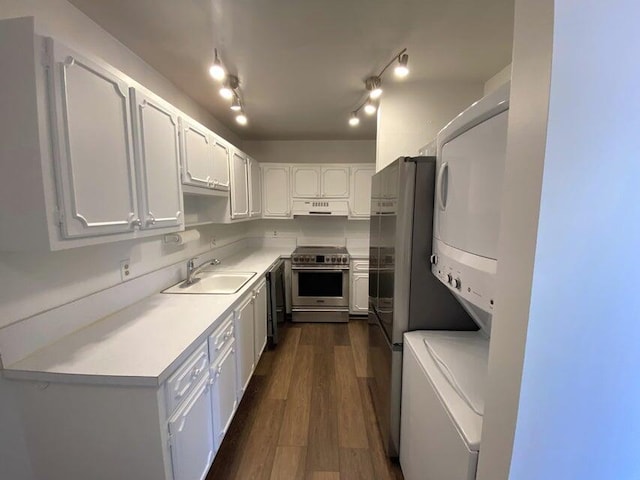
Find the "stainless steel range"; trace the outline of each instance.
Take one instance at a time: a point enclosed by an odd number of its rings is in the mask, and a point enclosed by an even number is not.
[[[309,246],[297,248],[292,255],[292,322],[348,322],[349,314],[349,255],[345,247],[316,247]]]

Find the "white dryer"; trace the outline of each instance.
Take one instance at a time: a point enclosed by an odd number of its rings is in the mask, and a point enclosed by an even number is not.
[[[489,341],[482,332],[416,331],[405,334],[403,363],[403,373],[400,460],[405,480],[471,480],[475,479],[481,436],[484,407],[484,389],[486,384]]]

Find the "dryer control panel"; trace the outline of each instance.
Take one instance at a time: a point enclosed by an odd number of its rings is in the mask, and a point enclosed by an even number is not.
[[[433,252],[431,259],[431,265],[432,273],[444,284],[458,296],[489,313],[493,313],[495,280],[497,264],[496,260],[481,257],[453,248],[434,237]]]

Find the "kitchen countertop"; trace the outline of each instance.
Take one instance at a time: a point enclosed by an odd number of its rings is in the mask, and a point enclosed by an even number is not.
[[[258,273],[237,293],[228,295],[186,294],[155,294],[73,333],[19,361],[5,367],[3,373],[6,378],[58,382],[159,386],[228,316],[244,295],[259,283],[268,269],[278,258],[290,255],[291,249],[274,248],[244,249],[225,259],[218,270],[254,271]]]

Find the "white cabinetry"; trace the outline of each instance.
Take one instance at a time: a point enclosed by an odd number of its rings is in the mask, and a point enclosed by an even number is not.
[[[61,219],[64,237],[69,238],[131,232],[140,224],[137,203],[129,92],[129,85],[116,73],[82,56],[56,41],[49,41],[51,60],[53,131],[57,133],[53,138],[54,154],[57,161],[59,186],[58,193],[62,208]]]
[[[330,167],[321,167],[321,196],[327,198],[348,198],[350,185],[349,178],[349,168],[340,166],[332,166]]]
[[[263,164],[262,168],[263,188],[263,218],[291,218],[290,181],[290,165],[285,165]]]
[[[145,228],[181,227],[184,221],[182,193],[180,183],[179,128],[177,115],[168,104],[153,96],[132,88],[131,90],[133,107],[134,139],[136,154],[137,186],[140,199],[140,217]]]
[[[214,188],[218,190],[226,191],[230,190],[229,159],[230,150],[231,148],[229,144],[219,137],[214,135],[213,150],[213,176]]]
[[[368,275],[369,262],[365,260],[352,260],[351,264],[350,275],[351,286],[350,295],[350,313],[355,315],[368,313],[369,287],[369,273]]]
[[[253,295],[254,299],[254,362],[256,366],[266,346],[267,340],[267,295],[266,282],[262,282],[255,290]]]
[[[351,167],[351,186],[350,209],[350,218],[362,218],[366,219],[370,217],[371,179],[375,172],[374,166],[366,166],[355,166]]]
[[[213,423],[213,418],[211,406],[211,395],[210,376],[207,372],[189,397],[168,422],[169,440],[173,473],[174,480],[203,480],[206,476],[215,454],[216,446],[214,442]]]
[[[259,163],[255,160],[247,156],[248,168],[249,197],[250,213],[250,217],[260,217],[262,214],[262,177]]]
[[[302,166],[293,166],[291,170],[292,180],[292,184],[291,189],[293,197],[302,198],[316,198],[320,196],[320,169],[316,167]]]
[[[231,218],[236,219],[249,218],[248,172],[247,158],[243,153],[234,149],[232,153],[230,170],[231,176]]]
[[[238,398],[241,398],[247,386],[255,367],[254,344],[254,311],[252,294],[249,294],[235,312],[235,328],[238,354],[237,359],[237,376]]]
[[[211,133],[203,126],[184,115],[181,119],[181,137],[183,168],[183,184],[188,185],[212,189],[214,185],[214,178],[215,172],[214,168],[212,138]]]
[[[293,166],[291,170],[292,174],[292,196],[296,198],[317,198],[321,197],[330,198],[348,198],[349,194],[349,168],[341,166]]]

